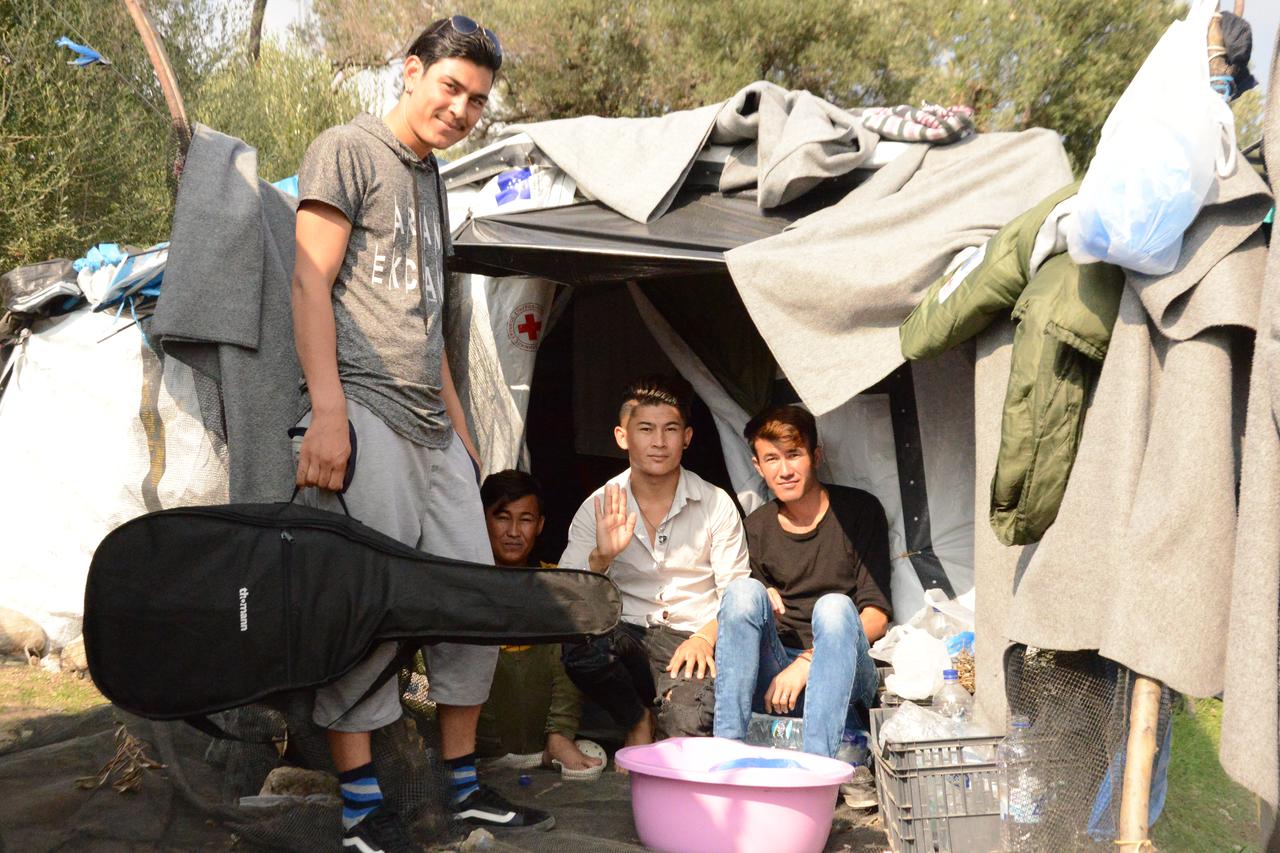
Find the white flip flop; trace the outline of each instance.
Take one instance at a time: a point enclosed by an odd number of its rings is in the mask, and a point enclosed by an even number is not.
[[[600,778],[607,762],[607,756],[603,747],[591,740],[582,739],[574,742],[577,747],[586,757],[598,759],[600,763],[593,767],[582,769],[573,769],[565,768],[559,760],[552,760],[552,766],[560,770],[562,778],[567,781],[578,781],[593,782]]]
[[[484,767],[495,769],[531,769],[541,766],[543,752],[524,754],[509,753],[500,757],[480,760]]]

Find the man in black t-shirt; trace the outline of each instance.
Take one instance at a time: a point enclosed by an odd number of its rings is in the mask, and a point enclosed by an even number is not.
[[[821,460],[815,419],[798,405],[772,408],[754,417],[744,431],[753,453],[753,462],[776,497],[745,520],[752,576],[730,583],[720,607],[714,735],[743,740],[751,711],[804,717],[804,751],[834,757],[854,704],[868,705],[874,697],[878,677],[868,647],[884,634],[890,617],[888,534],[884,510],[876,498],[863,490],[819,483],[816,472]]]

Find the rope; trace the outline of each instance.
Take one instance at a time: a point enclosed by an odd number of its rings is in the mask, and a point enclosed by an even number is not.
[[[118,77],[133,93],[141,102],[154,112],[167,127],[172,126],[172,119],[166,112],[161,110],[131,81],[113,64],[103,66]],[[42,2],[57,19],[75,35],[79,38],[82,44],[89,44],[90,42],[78,29],[59,13],[49,0],[42,0]]]
[[[1147,850],[1155,851],[1157,849],[1152,841],[1148,839],[1134,840],[1121,840],[1117,839],[1112,843],[1119,846],[1132,846],[1137,848],[1138,853],[1142,853]]]

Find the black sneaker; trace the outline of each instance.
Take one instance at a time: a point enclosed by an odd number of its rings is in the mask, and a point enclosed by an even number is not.
[[[495,790],[481,784],[477,789],[460,802],[454,805],[454,818],[471,826],[493,829],[512,828],[546,831],[552,828],[555,822],[554,817],[544,811],[511,803]]]
[[[377,808],[344,833],[342,844],[343,850],[352,853],[421,853],[423,848],[412,841],[408,831],[398,814],[388,806],[384,805]]]

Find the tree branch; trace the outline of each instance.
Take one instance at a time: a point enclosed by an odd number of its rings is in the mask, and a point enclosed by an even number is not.
[[[265,11],[268,0],[254,0],[249,33],[249,53],[254,64],[258,62],[260,56],[261,36]]]

